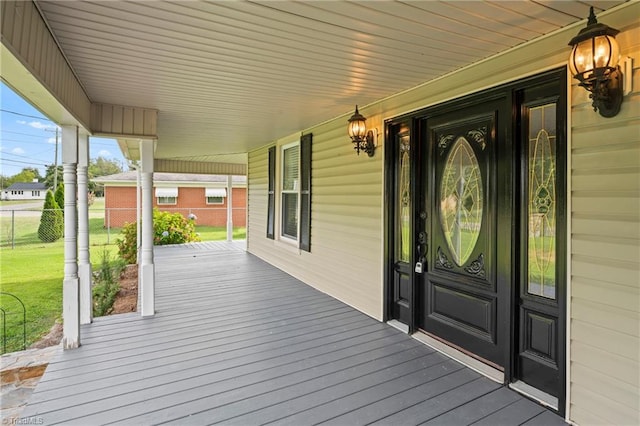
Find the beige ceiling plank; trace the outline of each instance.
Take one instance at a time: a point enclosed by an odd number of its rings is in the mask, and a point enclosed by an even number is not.
[[[380,1],[378,2],[351,2],[347,4],[354,10],[346,10],[347,13],[359,16],[363,20],[367,20],[374,23],[382,22],[386,26],[388,22],[403,21],[402,31],[418,34],[436,32],[445,35],[453,45],[461,43],[467,45],[466,41],[471,35],[475,42],[483,42],[494,49],[501,50],[514,44],[513,37],[502,34],[494,28],[483,27],[473,22],[466,22],[459,20],[457,15],[450,17],[443,14],[437,14],[402,3]],[[523,35],[517,35],[516,40],[524,41]],[[329,7],[320,2],[324,8]]]
[[[588,19],[590,8],[592,5],[596,14],[613,6],[624,2],[625,1],[613,0],[591,0],[577,1],[555,0],[539,0],[538,2],[544,6],[562,13],[570,17],[570,22],[572,22],[576,19]]]
[[[165,64],[175,64],[194,68],[227,70],[232,66],[235,73],[235,69],[240,69],[245,72],[258,73],[263,73],[262,69],[248,70],[247,67],[255,62],[246,57],[230,60],[229,56],[220,60],[216,57],[210,56],[202,56],[194,57],[182,52],[178,49],[174,52],[151,50],[150,46],[146,46],[139,43],[127,43],[128,47],[127,53],[123,54],[124,41],[121,45],[105,45],[92,41],[97,38],[83,33],[81,37],[74,37],[75,34],[66,34],[62,32],[60,37],[69,47],[69,52],[76,52],[77,56],[98,57],[123,56],[129,60],[134,60],[138,58],[145,58],[154,62],[159,62]],[[352,63],[361,63],[371,68],[369,72],[388,73],[397,70],[406,74],[413,73],[422,77],[425,69],[437,70],[441,72],[448,70],[460,60],[470,60],[459,55],[451,55],[445,60],[434,61],[434,57],[429,57],[428,61],[422,58],[411,61],[406,61],[401,58],[380,53],[369,61],[361,60],[358,55],[348,59]],[[292,68],[291,61],[280,61],[279,63],[271,64],[263,63],[264,67],[268,66],[282,68]],[[305,70],[312,69],[317,69],[317,61],[313,61]],[[443,56],[447,55],[443,52]]]
[[[91,78],[85,80],[87,86],[100,86],[104,89],[109,88],[121,93],[129,93],[137,88],[142,92],[157,94],[164,88],[168,96],[181,96],[175,94],[176,90],[181,89],[191,93],[189,96],[197,96],[204,91],[213,93],[229,93],[233,91],[240,94],[240,98],[245,97],[254,97],[261,93],[266,97],[273,95],[277,98],[282,98],[288,94],[300,93],[305,95],[339,93],[340,87],[348,83],[340,84],[335,81],[322,85],[318,84],[313,87],[308,87],[308,81],[302,80],[297,84],[292,78],[281,82],[286,88],[279,86],[276,81],[272,81],[268,84],[259,80],[254,81],[247,79],[241,80],[238,84],[219,78],[213,81],[207,80],[198,80],[195,75],[193,81],[187,81],[184,74],[174,73],[168,71],[156,73],[154,82],[141,85],[135,80],[145,77],[135,73],[130,74],[124,73],[116,77],[104,70],[104,66],[116,65],[112,63],[97,61],[92,69],[88,68]],[[396,85],[399,81],[389,78],[386,83]],[[371,81],[363,81],[363,84],[372,85]],[[385,80],[380,83],[385,86]]]
[[[467,37],[463,35],[457,35],[450,31],[446,32],[430,26],[428,32],[423,25],[419,25],[405,20],[399,20],[398,25],[389,26],[390,19],[386,14],[380,13],[375,20],[367,21],[360,19],[359,15],[354,13],[351,8],[357,5],[346,2],[269,2],[267,7],[279,10],[292,15],[305,16],[309,15],[313,16],[315,21],[321,22],[328,27],[351,28],[354,32],[352,39],[360,37],[365,40],[370,39],[374,40],[385,39],[400,41],[407,45],[414,44],[419,47],[440,42],[443,49],[447,47],[451,50],[459,49],[471,52],[475,50],[489,52],[496,46],[478,39],[472,48],[467,41]],[[355,21],[352,16],[359,16]]]
[[[550,32],[554,29],[563,27],[575,21],[575,18],[558,10],[551,9],[540,2],[501,1],[492,1],[489,3],[499,9],[503,9],[505,13],[514,12],[522,15],[521,22],[529,22],[538,24],[545,34]]]
[[[104,55],[89,48],[72,46],[68,51],[68,56],[91,63],[98,63],[110,66],[117,65],[140,74],[152,71],[160,73],[174,73],[204,80],[221,79],[228,79],[232,81],[243,81],[249,78],[253,78],[267,83],[273,79],[291,82],[294,77],[298,76],[300,81],[307,86],[310,79],[320,83],[325,82],[333,84],[336,78],[342,78],[346,73],[372,82],[381,81],[387,81],[390,74],[390,69],[362,64],[356,69],[344,69],[332,75],[316,66],[297,70],[283,62],[277,66],[251,67],[237,67],[222,63],[209,67],[190,64],[186,61],[177,62],[154,60],[153,55],[140,55],[130,58],[120,55]],[[415,71],[398,74],[397,80],[411,82],[424,78],[425,73],[433,73],[437,75],[449,70],[443,66],[439,67],[424,66],[426,67],[415,67]],[[366,72],[367,68],[373,71]]]
[[[90,37],[103,36],[108,33],[112,42],[119,41],[121,46],[140,46],[139,50],[146,49],[161,57],[163,55],[171,57],[170,52],[184,51],[186,47],[203,59],[215,60],[222,57],[226,61],[236,58],[245,62],[250,58],[255,65],[256,59],[262,64],[287,61],[290,68],[301,68],[312,69],[314,64],[322,63],[326,66],[330,64],[335,65],[336,73],[342,70],[356,59],[372,57],[379,59],[371,65],[371,70],[376,70],[385,63],[390,67],[399,68],[405,65],[410,70],[417,65],[417,59],[409,61],[406,55],[402,55],[395,51],[376,53],[362,56],[363,49],[349,48],[353,53],[341,56],[337,54],[337,50],[329,51],[323,54],[307,49],[301,49],[294,46],[288,46],[280,51],[269,51],[255,47],[247,47],[242,50],[238,49],[233,49],[237,44],[229,42],[224,43],[219,39],[211,40],[207,39],[189,40],[184,40],[182,45],[176,42],[177,38],[173,36],[160,36],[163,42],[161,49],[157,49],[157,40],[150,36],[147,41],[136,29],[124,28],[117,30],[106,24],[86,22],[80,25],[73,25],[71,33],[60,32],[60,39],[77,39],[85,40]],[[453,55],[441,52],[439,56],[446,58],[442,62],[452,62],[461,59],[459,53]],[[65,16],[51,20],[58,24],[71,26],[71,16]],[[424,62],[424,57],[414,56]],[[430,49],[427,53],[432,54],[434,49]],[[290,56],[295,51],[295,57]],[[474,52],[475,56],[480,52]]]
[[[501,37],[514,38],[518,40],[525,40],[542,35],[538,28],[532,25],[531,28],[520,25],[513,25],[514,15],[509,19],[501,18],[499,13],[498,15],[491,14],[493,7],[490,5],[484,4],[476,10],[472,10],[464,6],[469,4],[465,1],[463,6],[458,6],[459,2],[436,2],[414,1],[405,2],[413,8],[422,10],[426,13],[433,15],[434,19],[442,19],[446,21],[451,25],[462,25],[471,28],[477,28],[486,29],[493,32]],[[376,7],[377,3],[373,3],[371,7]]]

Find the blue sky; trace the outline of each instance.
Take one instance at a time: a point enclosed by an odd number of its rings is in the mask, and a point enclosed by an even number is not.
[[[45,165],[55,163],[55,134],[56,124],[49,120],[39,111],[29,104],[2,82],[0,82],[0,174],[7,176],[12,176],[18,173],[25,167],[37,167],[43,177],[45,172]],[[126,171],[126,162],[117,144],[116,140],[112,139],[90,137],[90,158],[96,158],[100,156],[108,159],[118,161]],[[61,164],[61,147],[59,143],[58,150],[58,164]]]

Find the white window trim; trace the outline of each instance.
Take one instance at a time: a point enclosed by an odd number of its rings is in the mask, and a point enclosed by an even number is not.
[[[299,245],[300,231],[300,154],[298,157],[298,178],[295,191],[287,191],[287,193],[297,193],[297,223],[296,238],[289,236],[283,234],[283,227],[282,222],[284,217],[283,210],[284,205],[283,200],[283,194],[286,192],[283,190],[284,172],[284,151],[296,146],[300,147],[300,142],[298,139],[297,141],[282,145],[279,148],[279,153],[277,162],[278,174],[277,172],[278,179],[276,183],[278,190],[277,198],[278,198],[276,215],[275,219],[276,223],[276,235],[278,236],[278,240],[296,247]]]

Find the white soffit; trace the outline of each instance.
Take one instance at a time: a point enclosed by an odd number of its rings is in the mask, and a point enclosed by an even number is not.
[[[302,131],[318,123],[352,113],[355,104],[364,105],[413,87],[582,20],[588,16],[590,5],[597,13],[624,2],[594,0],[572,1],[317,1],[198,2],[194,1],[73,1],[37,0],[38,4],[71,65],[93,102],[159,109],[156,158],[184,159],[248,152],[279,138]]]

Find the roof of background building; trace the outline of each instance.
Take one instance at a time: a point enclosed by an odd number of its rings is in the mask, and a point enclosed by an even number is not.
[[[41,190],[45,191],[49,189],[46,184],[38,182],[16,182],[9,186],[3,191],[14,191],[18,190],[29,191]]]

